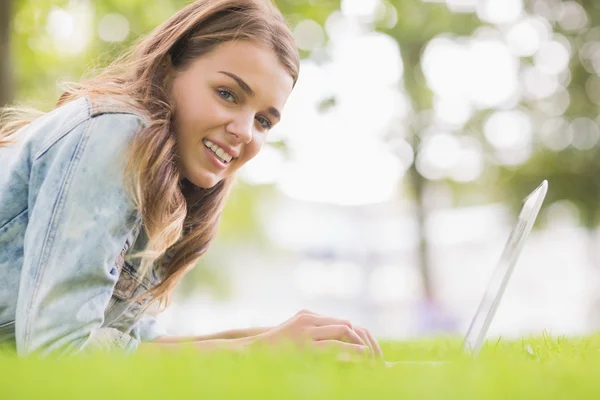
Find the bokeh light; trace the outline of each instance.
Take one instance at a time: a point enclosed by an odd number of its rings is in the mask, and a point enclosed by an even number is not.
[[[129,22],[125,16],[117,13],[108,13],[100,21],[98,27],[98,33],[101,39],[106,42],[123,42],[128,36],[130,31]]]
[[[325,36],[323,29],[316,21],[307,19],[299,22],[295,27],[293,33],[296,43],[300,49],[308,51],[313,50],[324,44]]]
[[[482,20],[494,24],[506,24],[511,23],[517,20],[521,14],[523,9],[523,0],[480,0],[477,4],[476,12],[478,17]]]
[[[66,9],[54,6],[49,13],[47,18],[46,29],[54,45],[54,50],[61,54],[68,55],[76,55],[84,51],[91,39],[91,29],[93,16],[93,12],[88,2],[75,2]]]

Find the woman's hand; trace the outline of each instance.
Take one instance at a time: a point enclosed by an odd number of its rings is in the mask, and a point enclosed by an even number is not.
[[[307,310],[302,310],[283,323],[255,337],[258,341],[273,344],[287,340],[301,346],[311,346],[319,348],[336,348],[342,351],[347,351],[363,353],[370,352],[375,358],[382,358],[383,356],[380,346],[368,330],[352,325],[349,321],[320,315]]]

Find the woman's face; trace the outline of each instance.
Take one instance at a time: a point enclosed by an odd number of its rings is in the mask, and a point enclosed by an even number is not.
[[[178,162],[182,175],[198,187],[209,188],[231,175],[260,151],[271,128],[279,122],[281,113],[293,86],[293,80],[289,73],[281,66],[274,52],[266,47],[247,41],[231,41],[221,45],[214,50],[192,62],[184,71],[176,73],[173,81],[172,94],[175,104],[175,126]]]

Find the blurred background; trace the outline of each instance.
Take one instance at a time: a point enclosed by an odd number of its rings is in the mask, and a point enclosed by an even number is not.
[[[382,338],[399,339],[445,334],[464,334],[507,239],[523,198],[545,179],[550,182],[546,201],[521,257],[490,332],[508,338],[545,332],[555,335],[579,335],[595,332],[600,325],[600,117],[600,2],[593,0],[276,0],[292,28],[303,59],[300,79],[266,148],[242,172],[225,212],[219,235],[210,251],[177,289],[174,305],[159,317],[169,333],[187,335],[248,326],[278,324],[302,308],[349,319]],[[51,110],[60,92],[57,83],[78,79],[111,61],[116,55],[188,2],[181,0],[0,0],[0,105],[16,102]]]

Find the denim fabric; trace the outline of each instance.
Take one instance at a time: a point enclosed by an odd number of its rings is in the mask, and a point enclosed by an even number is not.
[[[142,304],[132,302],[133,297],[157,284],[160,278],[153,269],[143,276],[138,272],[139,261],[128,256],[144,247],[147,239],[141,226],[141,218],[125,191],[123,174],[126,149],[132,138],[146,124],[144,116],[116,101],[97,101],[81,98],[54,110],[17,132],[17,142],[0,148],[0,344],[13,343],[20,357],[34,353],[44,356],[72,354],[96,347],[120,349],[126,352],[135,350],[140,341],[152,340],[163,334],[152,317],[141,315]]]

